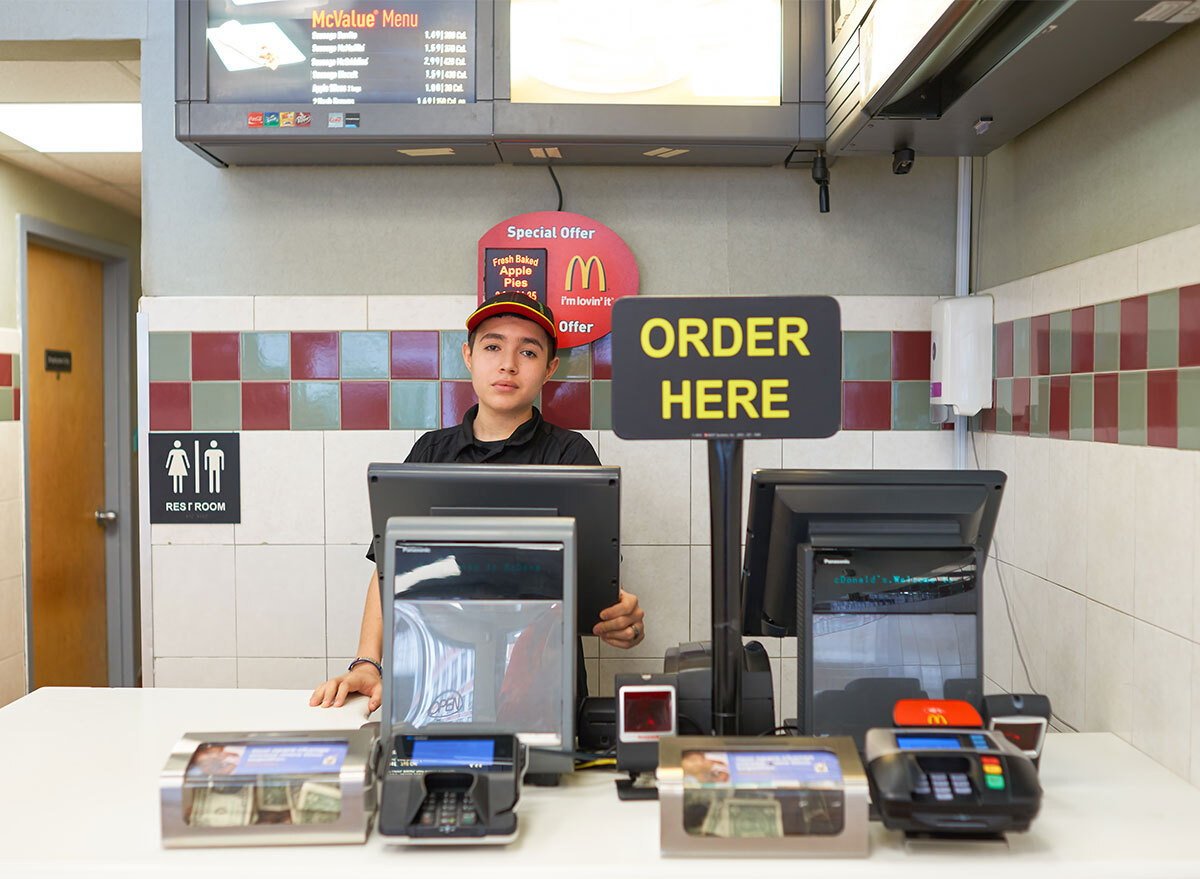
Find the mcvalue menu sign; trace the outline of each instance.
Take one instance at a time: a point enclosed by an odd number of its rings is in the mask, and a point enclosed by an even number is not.
[[[239,434],[235,433],[150,433],[149,440],[150,523],[161,524],[240,523],[240,457]]]
[[[832,297],[632,297],[619,300],[613,307],[612,396],[614,432],[624,439],[824,438],[837,433],[841,422],[841,334],[839,305]]]

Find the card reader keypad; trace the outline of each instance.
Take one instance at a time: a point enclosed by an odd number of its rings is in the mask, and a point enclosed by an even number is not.
[[[473,799],[469,793],[461,791],[442,791],[431,793],[426,797],[418,814],[416,825],[424,830],[434,830],[442,833],[451,834],[459,830],[470,830],[476,827],[478,822],[478,815]]]

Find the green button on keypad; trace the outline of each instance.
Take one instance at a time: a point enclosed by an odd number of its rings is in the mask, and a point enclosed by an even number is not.
[[[985,778],[987,786],[991,789],[996,790],[1002,790],[1005,786],[1004,778],[1000,775],[987,775]]]

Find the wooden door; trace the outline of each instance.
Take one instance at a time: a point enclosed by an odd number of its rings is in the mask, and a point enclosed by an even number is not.
[[[30,243],[28,250],[28,401],[22,401],[29,424],[29,475],[31,578],[31,651],[34,686],[108,686],[105,551],[105,529],[96,522],[96,511],[104,507],[103,268],[96,261]],[[54,373],[46,369],[46,349],[71,352],[71,372]]]

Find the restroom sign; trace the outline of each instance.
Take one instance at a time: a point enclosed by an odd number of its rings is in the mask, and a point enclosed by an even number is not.
[[[240,436],[236,433],[189,433],[150,433],[149,440],[150,523],[155,524],[240,523]]]
[[[612,410],[614,432],[624,439],[824,438],[837,433],[841,422],[841,342],[840,309],[835,299],[823,296],[765,297],[639,297],[620,300],[613,309]]]

